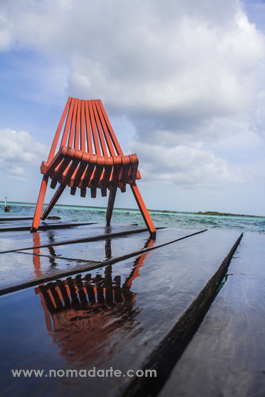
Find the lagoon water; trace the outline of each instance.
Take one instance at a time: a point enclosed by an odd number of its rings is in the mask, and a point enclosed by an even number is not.
[[[265,217],[222,216],[202,215],[187,213],[177,213],[157,211],[151,211],[150,214],[156,227],[196,228],[203,229],[208,228],[238,230],[245,232],[252,232],[265,233]],[[74,221],[105,222],[106,208],[57,205],[56,204],[50,215],[54,216],[58,216],[65,221]],[[132,224],[145,225],[142,217],[140,211],[132,209],[114,209],[112,220],[113,223],[127,223]],[[35,205],[23,203],[8,203],[11,208],[9,213],[4,213],[4,202],[0,202],[0,217],[33,217],[35,208]]]

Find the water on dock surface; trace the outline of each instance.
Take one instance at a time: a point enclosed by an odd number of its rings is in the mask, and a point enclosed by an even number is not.
[[[265,217],[222,216],[205,215],[191,214],[185,214],[169,212],[150,211],[150,213],[155,226],[160,227],[189,228],[196,228],[200,229],[209,228],[220,229],[239,230],[245,232],[252,232],[265,233]],[[74,221],[105,222],[106,208],[86,207],[72,206],[56,205],[52,211],[51,216],[60,216],[63,220]],[[145,225],[142,217],[139,211],[131,209],[114,209],[112,220],[115,223],[137,224],[141,226]],[[33,217],[36,205],[20,203],[10,203],[11,209],[9,213],[5,215],[4,208],[4,202],[2,207],[1,203],[0,208],[3,207],[3,211],[0,212],[0,218],[16,216],[16,217],[23,216]]]
[[[198,397],[225,395],[229,397],[263,397],[265,385],[264,370],[264,349],[260,341],[264,339],[264,230],[262,218],[242,218],[208,217],[189,214],[151,213],[156,226],[165,226],[167,222],[183,222],[180,228],[158,228],[156,238],[152,239],[141,223],[140,215],[134,210],[115,210],[116,224],[107,227],[104,221],[106,209],[58,206],[52,214],[61,218],[42,221],[38,233],[29,233],[34,206],[11,205],[11,216],[0,216],[0,319],[2,394],[10,396],[85,395],[97,396],[106,394],[110,397],[166,397],[179,394],[190,397],[190,374],[192,374],[195,393]],[[168,379],[170,372],[179,374],[179,368],[181,374],[175,386],[174,376]],[[240,233],[246,227],[259,233]],[[118,376],[105,375],[111,371],[118,371]],[[182,374],[189,374],[186,381]],[[91,374],[91,370],[97,371],[97,375]],[[228,268],[232,257],[232,268]],[[188,349],[196,341],[196,346]]]
[[[151,377],[151,383],[157,391],[165,381],[163,374],[164,359],[171,369],[175,363],[175,352],[170,341],[175,341],[174,346],[186,346],[186,336],[196,326],[198,318],[206,309],[225,273],[229,260],[241,238],[240,232],[235,231],[176,229],[159,229],[155,240],[149,239],[149,234],[138,226],[113,225],[107,229],[104,224],[80,225],[68,230],[72,243],[65,240],[66,229],[42,230],[32,234],[26,231],[1,233],[2,247],[0,269],[2,273],[2,287],[16,285],[14,292],[0,290],[3,294],[0,299],[1,370],[3,381],[2,389],[8,396],[87,395],[87,389],[92,397],[106,394],[110,397],[124,397],[133,380],[130,374],[145,369],[155,371],[158,377]],[[94,368],[98,371],[120,370],[122,376],[93,377],[87,373]],[[44,375],[39,377],[13,376],[15,370],[41,370]],[[87,239],[76,239],[83,236],[85,228]],[[133,390],[133,396],[140,396],[137,390]],[[67,376],[77,371],[80,376]],[[162,359],[153,362],[153,355]],[[89,237],[97,237],[96,241],[89,241]],[[50,375],[50,370],[55,370],[56,376]],[[172,350],[174,355],[169,359],[169,355]]]

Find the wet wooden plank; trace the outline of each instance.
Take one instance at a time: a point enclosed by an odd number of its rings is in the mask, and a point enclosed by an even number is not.
[[[84,225],[92,225],[95,223],[91,222],[79,222],[78,225],[74,222],[59,222],[55,223],[49,222],[42,222],[42,224],[40,225],[38,230],[43,230],[45,231],[51,229],[53,230],[58,229],[72,228],[77,226]],[[2,224],[0,224],[0,233],[10,232],[14,232],[16,233],[25,231],[30,232],[31,228],[26,221],[23,220],[18,226],[17,222],[12,222],[7,225],[6,223]]]
[[[196,229],[180,229],[169,228],[165,229],[157,230],[157,235],[155,239],[150,238],[150,234],[144,229],[136,233],[126,233],[105,235],[104,238],[95,240],[77,241],[73,244],[69,244],[57,243],[57,246],[53,245],[54,251],[54,256],[60,258],[67,258],[83,260],[88,260],[105,261],[129,255],[134,252],[148,248],[156,247],[164,244],[168,244],[182,238],[198,233],[206,231],[206,229],[202,230]],[[49,248],[43,247],[45,248],[40,248],[40,255],[49,255]]]
[[[178,323],[184,320],[189,322],[188,327],[195,321],[194,316],[186,316],[191,307],[200,312],[201,305],[198,299],[211,279],[211,287],[216,288],[216,274],[239,237],[237,232],[223,232],[211,230],[142,254],[124,261],[65,280],[61,280],[71,297],[70,306],[66,299],[62,298],[64,291],[61,283],[45,285],[46,292],[40,293],[41,287],[31,288],[1,297],[1,316],[0,333],[2,341],[1,354],[1,363],[4,382],[3,389],[13,395],[22,389],[24,394],[45,396],[51,390],[58,395],[73,395],[77,394],[86,395],[88,390],[91,395],[122,396],[132,383],[132,378],[128,376],[128,370],[136,371],[152,364],[151,356],[166,343],[170,347],[168,336]],[[11,374],[11,369],[43,369],[47,375],[49,369],[62,370],[73,369],[87,371],[94,368],[103,371],[111,368],[122,372],[121,377],[65,377],[19,378],[14,379]],[[45,296],[48,288],[50,297]],[[157,362],[164,363],[157,356]],[[194,301],[199,304],[194,308]],[[179,339],[183,337],[180,332]]]
[[[188,397],[195,395],[199,397],[213,397],[217,396],[236,397],[263,397],[265,392],[265,295],[265,234],[245,233],[228,270],[227,280],[210,309],[204,321],[170,376],[167,383],[159,397],[168,397],[174,395]]]
[[[10,217],[0,217],[0,221],[1,223],[6,224],[10,222],[20,221],[24,221],[31,220],[34,218],[32,217],[19,217],[14,216]]]
[[[100,267],[135,256],[147,251],[173,242],[201,232],[195,229],[166,229],[158,230],[156,240],[150,239],[149,234],[145,229],[138,229],[129,230],[113,233],[106,235],[96,235],[89,238],[72,240],[72,242],[56,243],[50,235],[51,244],[47,247],[43,247],[38,234],[34,232],[33,237],[34,244],[36,245],[34,249],[21,250],[14,252],[0,253],[0,295],[52,280],[57,277],[64,277],[79,272]],[[10,268],[15,270],[10,272]]]
[[[109,227],[102,223],[90,224],[83,225],[79,223],[75,223],[64,228],[53,228],[49,230],[42,230],[35,233],[31,233],[28,231],[17,233],[12,231],[1,234],[0,245],[0,254],[8,252],[27,249],[39,246],[63,244],[77,242],[78,240],[104,238],[105,235],[122,234],[144,231],[148,229],[137,225],[119,224],[114,224]]]

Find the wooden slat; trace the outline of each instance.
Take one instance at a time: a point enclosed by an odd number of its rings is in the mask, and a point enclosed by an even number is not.
[[[48,163],[53,159],[58,142],[62,127],[67,113],[71,102],[71,98],[69,97],[67,101],[66,105],[59,123],[51,148],[48,158]]]
[[[85,119],[84,104],[84,100],[82,100],[81,103],[81,130],[80,143],[80,147],[83,152],[86,152],[86,148],[85,131]]]
[[[76,126],[75,141],[75,149],[79,150],[79,137],[80,135],[80,147],[81,151],[85,152],[85,135],[84,114],[84,104],[82,100],[78,100],[77,122]],[[69,173],[67,169],[67,182],[68,186],[73,186],[73,183],[70,183],[71,180],[74,181],[78,170],[78,165],[83,155],[79,154],[78,159],[79,157],[79,161],[78,162],[75,158],[74,166],[72,162],[71,168],[72,166],[71,171],[73,168],[75,172]],[[71,190],[71,194],[75,194],[75,190]],[[66,180],[66,174],[65,172],[64,180]],[[71,175],[69,179],[69,177],[70,173]],[[80,134],[79,135],[79,130],[80,130]]]
[[[99,184],[99,188],[101,188],[102,197],[105,197],[107,194],[106,190],[109,186],[109,182],[113,166],[113,158],[111,157],[107,157],[109,158],[105,158],[105,168],[100,180]]]
[[[114,157],[116,154],[110,136],[109,131],[105,122],[102,112],[99,99],[95,103],[96,107],[99,117],[103,130],[104,134],[108,147],[110,155],[110,156]]]
[[[84,178],[86,167],[88,166],[90,159],[90,154],[88,153],[83,153],[82,158],[77,171],[73,176],[70,181],[69,186],[72,187],[71,192],[72,195],[75,194],[76,187],[78,186],[82,178]]]
[[[74,148],[78,150],[79,148],[79,143],[80,131],[80,127],[81,109],[81,101],[79,100],[77,100],[77,109],[76,122],[75,135]]]
[[[64,171],[68,168],[68,166],[73,158],[75,153],[74,149],[70,148],[68,148],[66,156],[62,161],[57,169],[51,175],[51,179],[54,181],[59,181],[63,176]],[[54,184],[53,185],[55,188]]]
[[[131,167],[129,171],[128,178],[128,183],[136,182],[134,181],[137,179],[138,167],[138,162],[139,164],[138,158],[136,154],[132,154],[134,155],[130,155],[131,163]]]
[[[91,124],[92,130],[93,139],[96,153],[96,155],[101,156],[101,152],[99,142],[96,126],[95,121],[92,105],[92,101],[89,101],[88,105],[89,107],[89,112]]]
[[[80,151],[76,151],[73,160],[66,173],[62,180],[62,183],[64,183],[68,185],[71,179],[71,178],[76,171],[82,157],[82,156]]]
[[[129,171],[129,170],[131,163],[130,158],[129,156],[125,156],[122,158],[123,164],[122,171],[122,177],[120,176],[121,187],[124,189],[125,189],[126,184]]]
[[[71,103],[68,114],[67,119],[65,126],[63,135],[61,143],[61,147],[67,145],[67,140],[70,127],[71,123],[72,117],[74,106],[74,98],[69,98],[71,99]]]
[[[106,157],[109,155],[107,149],[104,138],[102,131],[101,125],[98,117],[98,113],[96,107],[96,101],[93,100],[92,102],[92,106],[94,114],[96,124],[100,141],[101,145],[102,152],[103,156],[107,156]]]
[[[98,189],[98,184],[102,174],[103,169],[105,162],[105,160],[103,156],[101,156],[97,158],[97,163],[94,174],[92,176],[89,183],[89,187],[91,187],[91,193],[92,195],[92,191],[96,191],[97,187]],[[95,192],[92,197],[96,197]]]
[[[89,103],[89,101],[85,101],[85,113],[86,127],[87,145],[87,149],[88,153],[93,154],[93,147],[91,133],[90,119],[88,103]]]
[[[79,100],[75,98],[74,101],[74,108],[72,117],[71,122],[71,126],[68,143],[68,147],[78,149],[78,144],[79,130],[77,125],[78,123],[78,114],[79,104]],[[66,166],[63,170],[60,179],[54,179],[57,180],[63,179],[65,178],[70,166],[70,161],[66,162],[68,163],[65,162]],[[74,138],[77,134],[77,140],[76,138],[74,142]],[[51,188],[55,185],[52,183]],[[60,169],[59,169],[55,171],[60,171]],[[77,148],[76,146],[77,143]]]
[[[77,105],[77,99],[74,99],[74,108],[71,123],[71,127],[69,136],[68,145],[69,147],[73,147],[73,142],[75,129],[76,121]]]
[[[86,169],[85,173],[78,186],[81,190],[81,196],[84,197],[85,191],[85,190],[88,186],[89,182],[95,167],[97,163],[97,156],[92,154],[90,157],[90,161],[87,168]],[[83,192],[82,194],[82,190],[83,188]]]
[[[64,158],[67,152],[67,147],[63,146],[65,147],[61,147],[59,151],[50,163],[43,162],[41,166],[41,173],[45,174],[46,176],[50,176],[55,170],[59,165]]]
[[[108,128],[109,132],[110,135],[114,146],[118,154],[118,155],[123,156],[123,152],[119,144],[115,134],[113,130],[109,120],[102,103],[101,100],[98,100],[98,103],[100,107],[106,124]]]

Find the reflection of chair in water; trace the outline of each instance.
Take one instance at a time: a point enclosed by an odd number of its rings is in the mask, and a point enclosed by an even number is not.
[[[33,262],[34,266],[35,274],[36,277],[41,277],[42,275],[40,259],[39,255],[40,253],[40,249],[38,248],[34,248],[34,247],[38,247],[42,244],[40,242],[40,237],[39,232],[37,232],[33,234]]]
[[[52,328],[57,329],[59,324],[69,325],[68,322],[60,321],[64,317],[68,318],[67,312],[69,311],[70,317],[74,314],[76,315],[81,310],[87,310],[91,309],[93,311],[94,307],[105,306],[111,307],[124,301],[131,301],[133,298],[133,294],[125,282],[121,287],[121,276],[116,276],[112,281],[112,267],[110,265],[105,268],[105,273],[104,277],[98,274],[93,279],[89,273],[83,278],[78,274],[75,278],[69,277],[64,281],[59,280],[42,285],[35,289],[35,294],[41,294],[41,296],[44,300],[46,314],[50,313],[52,318],[53,328],[50,320],[47,325],[47,329],[52,330]]]
[[[136,297],[137,293],[132,292],[131,288],[133,280],[140,276],[139,270],[143,265],[145,259],[150,252],[145,252],[136,259],[131,273],[121,285],[121,276],[118,275],[112,278],[112,266],[110,265],[105,268],[104,277],[98,274],[93,278],[90,273],[83,277],[79,274],[75,278],[69,277],[65,280],[59,280],[42,285],[35,289],[35,293],[40,295],[42,304],[45,314],[45,318],[47,330],[52,333],[53,341],[57,343],[60,347],[63,355],[71,361],[80,359],[86,356],[88,360],[98,359],[101,353],[101,349],[106,348],[107,344],[108,334],[119,328],[125,327],[126,329],[134,327],[135,319],[140,310],[136,305]],[[145,248],[149,248],[155,243],[150,238],[145,245]]]
[[[53,320],[55,319],[57,314],[64,310],[73,309],[75,310],[91,308],[95,304],[105,305],[111,307],[118,303],[125,301],[129,301],[133,299],[134,295],[130,290],[133,280],[140,276],[139,269],[143,266],[144,260],[147,256],[149,252],[145,252],[136,259],[131,273],[126,279],[121,287],[121,276],[116,276],[112,281],[112,267],[110,265],[105,268],[105,276],[97,275],[92,279],[89,273],[83,278],[78,274],[75,278],[69,277],[63,281],[59,280],[42,285],[35,289],[35,294],[41,294],[45,304],[45,310],[48,310],[52,316]],[[144,248],[149,248],[153,246],[155,240],[148,239]],[[111,248],[110,241],[106,241],[105,250],[107,254]],[[47,327],[51,329],[51,324]]]
[[[41,233],[37,232],[33,234],[32,233],[33,239],[33,260],[35,276],[39,278],[39,277],[43,276],[43,273],[41,269],[41,263],[40,259],[41,255],[40,248],[36,248],[41,246],[40,234]],[[56,256],[54,248],[51,246],[46,247],[48,248],[50,254],[49,259],[51,266],[56,266],[55,258]],[[51,243],[55,241],[54,240],[53,232],[49,230],[48,235],[49,239]]]
[[[71,194],[75,195],[77,187],[80,188],[81,197],[85,197],[87,188],[91,188],[91,197],[95,199],[97,190],[101,189],[102,196],[107,196],[107,189],[110,190],[106,219],[108,226],[110,224],[117,188],[120,188],[123,193],[126,189],[126,184],[129,184],[145,222],[151,235],[155,235],[156,231],[136,184],[136,180],[141,178],[138,168],[138,158],[136,154],[124,156],[101,101],[97,100],[81,100],[73,98],[69,98],[57,129],[47,162],[42,162],[41,169],[43,177],[31,230],[33,232],[38,229],[49,177],[51,181],[51,187],[55,188],[58,182],[59,186],[50,203],[43,213],[42,218],[44,220],[58,200],[67,186],[71,187]],[[61,143],[58,142],[63,129]]]

